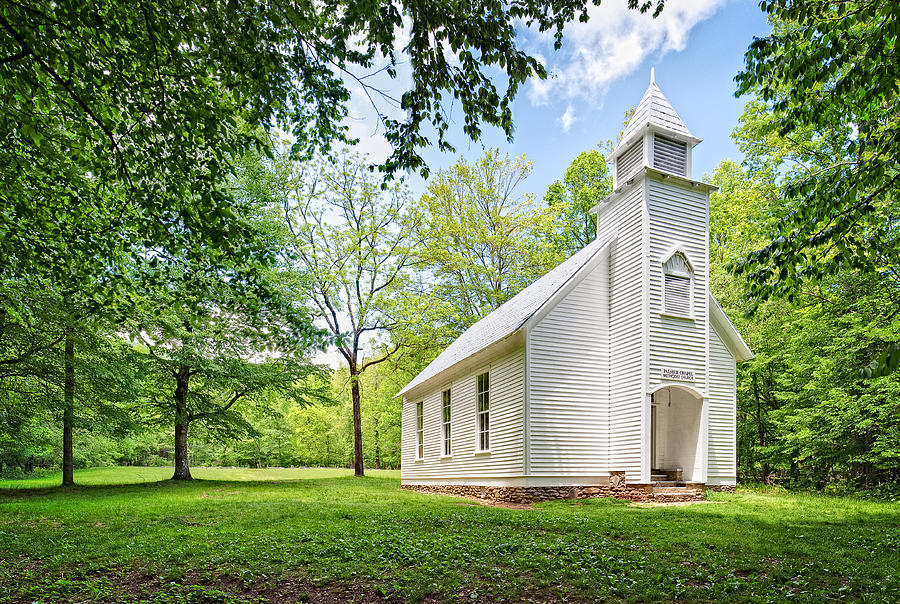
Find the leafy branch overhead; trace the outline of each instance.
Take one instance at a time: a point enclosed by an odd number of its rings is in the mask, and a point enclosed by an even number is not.
[[[294,156],[306,158],[348,140],[345,122],[352,89],[360,89],[371,100],[395,153],[382,167],[389,173],[410,169],[429,172],[419,151],[436,137],[439,149],[452,150],[446,134],[461,112],[464,132],[475,141],[486,123],[513,135],[511,102],[528,77],[547,77],[543,65],[516,45],[517,24],[553,33],[558,47],[566,22],[587,19],[587,8],[598,0],[526,0],[510,3],[487,0],[468,5],[396,0],[391,2],[309,1],[171,3],[154,0],[128,0],[104,4],[42,0],[27,3],[7,2],[0,5],[0,130],[5,144],[0,152],[0,236],[0,254],[18,274],[49,273],[63,265],[81,274],[101,274],[103,262],[123,252],[139,254],[143,245],[187,250],[206,243],[227,255],[244,255],[241,233],[233,224],[228,192],[221,185],[237,155],[266,147],[265,132],[277,128],[292,135]],[[379,72],[400,83],[399,64],[409,65],[409,84],[401,95],[375,87]],[[627,0],[630,7],[646,12],[655,5]],[[403,119],[388,117],[395,109],[406,113]],[[498,85],[497,68],[506,82]]]
[[[761,121],[750,139],[769,140],[790,150],[780,156],[784,163],[772,167],[774,177],[785,171],[781,216],[775,233],[764,247],[746,256],[737,269],[749,278],[752,296],[758,301],[775,295],[793,298],[801,284],[835,275],[843,268],[892,272],[895,280],[900,246],[895,227],[900,179],[896,159],[900,153],[900,140],[896,135],[900,122],[900,64],[896,42],[900,29],[900,17],[895,2],[880,0],[852,2],[774,0],[761,3],[774,26],[771,35],[754,41],[746,55],[746,69],[737,76],[738,94],[755,93],[772,112],[772,119]]]

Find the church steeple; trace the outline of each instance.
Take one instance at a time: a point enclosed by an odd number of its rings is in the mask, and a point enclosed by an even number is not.
[[[650,83],[626,128],[618,145],[608,159],[613,165],[614,188],[621,186],[635,173],[643,167],[648,167],[691,179],[691,149],[701,141],[692,135],[655,82],[655,71],[651,68]]]

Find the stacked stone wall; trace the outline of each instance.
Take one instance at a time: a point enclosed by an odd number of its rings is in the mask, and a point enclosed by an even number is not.
[[[717,492],[723,492],[734,493],[736,487],[733,485],[706,485],[706,489],[710,491]]]
[[[652,501],[654,497],[652,484],[624,484],[624,481],[611,481],[606,485],[552,486],[513,487],[499,487],[468,485],[403,485],[403,488],[425,493],[471,497],[485,500],[523,504],[564,499],[581,499],[599,497],[609,497],[634,501]]]
[[[706,489],[713,491],[733,491],[735,487],[724,485],[707,485],[703,483],[678,483],[676,487],[651,484],[626,484],[624,472],[612,472],[606,484],[566,486],[540,486],[518,487],[446,484],[424,485],[403,485],[404,489],[433,494],[461,496],[490,501],[523,504],[565,499],[581,499],[601,497],[608,497],[639,502],[681,502],[704,501]]]

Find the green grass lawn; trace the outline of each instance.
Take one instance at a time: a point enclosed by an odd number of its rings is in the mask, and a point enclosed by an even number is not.
[[[54,488],[60,476],[20,481],[0,481],[0,602],[122,602],[569,601],[820,601],[824,599],[881,602],[900,602],[900,505],[847,498],[746,492],[713,496],[717,503],[666,507],[641,507],[608,500],[550,502],[524,510],[490,507],[459,498],[424,495],[400,490],[397,471],[372,472],[363,480],[337,469],[196,469],[193,483],[168,482],[171,468],[109,468],[76,472],[79,488]]]

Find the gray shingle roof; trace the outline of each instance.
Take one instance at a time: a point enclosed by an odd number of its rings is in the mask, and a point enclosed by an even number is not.
[[[655,125],[665,130],[691,138],[695,138],[690,132],[655,82],[651,81],[650,85],[643,96],[625,130],[619,144],[613,154],[617,152],[632,141],[640,130],[648,124]]]
[[[454,341],[421,372],[406,385],[397,395],[398,397],[449,369],[498,341],[518,331],[537,312],[600,251],[606,247],[609,241],[595,240],[527,287],[505,303],[473,325]]]

